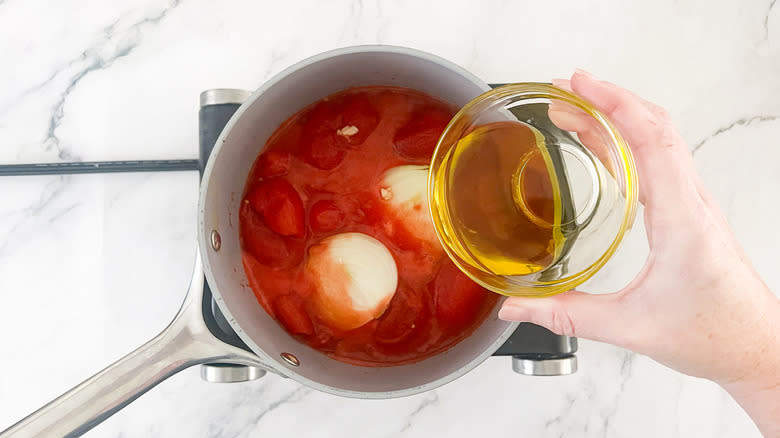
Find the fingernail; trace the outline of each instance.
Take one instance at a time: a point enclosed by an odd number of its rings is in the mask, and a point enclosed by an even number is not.
[[[566,79],[562,79],[554,78],[556,79],[552,79],[551,83],[555,86],[560,88],[568,84],[569,81]]]
[[[510,305],[504,304],[499,311],[498,315],[499,319],[507,321],[527,321],[527,309],[519,306]]]
[[[578,74],[584,76],[588,78],[595,79],[595,76],[587,71],[579,68],[576,68],[575,70],[575,74]]]
[[[565,104],[560,101],[554,100],[550,103],[548,110],[549,112],[562,111],[564,110]]]

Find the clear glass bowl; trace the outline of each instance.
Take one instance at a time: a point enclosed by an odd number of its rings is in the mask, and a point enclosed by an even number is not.
[[[479,284],[497,293],[518,296],[546,296],[573,289],[594,275],[610,258],[633,223],[637,205],[637,182],[633,157],[627,144],[610,121],[583,99],[565,90],[543,83],[519,83],[500,87],[479,96],[470,102],[455,115],[440,138],[430,165],[428,187],[429,203],[436,232],[448,255],[460,269]],[[523,253],[522,246],[532,244],[525,241],[525,229],[510,227],[489,235],[497,227],[481,227],[480,218],[492,218],[490,202],[495,199],[513,200],[514,213],[526,219],[530,227],[549,234],[549,245],[536,245],[548,251],[532,263],[512,258]],[[529,187],[543,185],[551,196],[548,204],[534,204]],[[496,173],[467,167],[494,156]],[[481,137],[474,133],[489,132],[494,127],[512,127],[503,137]],[[528,133],[524,144],[511,137],[513,133]],[[540,214],[538,205],[547,205],[545,214]],[[500,172],[512,168],[511,178]],[[529,149],[527,138],[535,139]],[[535,159],[536,167],[529,165]]]

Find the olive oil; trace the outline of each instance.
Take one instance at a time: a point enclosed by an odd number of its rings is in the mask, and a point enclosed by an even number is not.
[[[446,209],[448,219],[441,224],[446,238],[451,243],[450,248],[473,267],[489,273],[506,276],[525,275],[541,271],[554,263],[561,251],[565,240],[561,228],[562,207],[561,190],[552,160],[545,146],[545,138],[536,128],[521,122],[500,121],[478,126],[463,136],[443,159],[448,165],[441,166],[433,177],[433,209]]]

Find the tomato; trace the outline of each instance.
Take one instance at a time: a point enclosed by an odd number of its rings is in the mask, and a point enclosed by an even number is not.
[[[242,261],[249,285],[262,305],[271,316],[275,317],[275,312],[272,306],[272,300],[279,291],[287,291],[289,288],[289,282],[287,273],[283,271],[261,264],[253,255],[248,252],[242,252]]]
[[[288,332],[292,334],[306,335],[310,335],[315,331],[311,320],[308,314],[304,308],[303,300],[298,296],[293,294],[279,296],[274,302],[274,308],[277,320],[281,323]]]
[[[333,200],[320,200],[313,205],[310,211],[310,225],[313,231],[318,232],[325,232],[334,230],[343,226],[345,218],[344,214]]]
[[[396,133],[393,139],[394,150],[403,157],[414,159],[428,158],[429,159],[432,155],[439,138],[450,120],[450,116],[444,112],[439,110],[429,109],[431,110],[419,111],[413,115],[407,124],[401,127]]]
[[[292,236],[301,237],[304,233],[304,210],[302,200],[293,186],[284,179],[276,178],[261,183],[247,195],[247,200],[254,211],[261,214],[271,230],[283,236]]]
[[[243,248],[257,259],[261,263],[284,267],[294,265],[302,259],[303,253],[303,245],[297,242],[289,241],[270,230],[260,216],[248,204],[243,203],[240,213],[240,234]]]
[[[359,131],[353,135],[345,136],[345,140],[352,145],[361,145],[365,140],[375,129],[379,122],[379,113],[364,95],[357,94],[346,97],[344,104],[343,115],[340,129],[350,126],[355,126]]]
[[[311,136],[302,135],[299,147],[302,159],[310,165],[323,170],[331,170],[338,166],[343,160],[346,154],[343,144],[347,141],[337,134],[335,130],[332,132],[324,132],[315,134]]]
[[[341,117],[341,106],[332,100],[323,100],[318,103],[308,111],[303,126],[303,135],[309,135],[324,132],[331,132],[335,133],[342,126],[339,126]]]
[[[421,295],[412,292],[405,287],[399,286],[388,307],[384,314],[379,318],[377,327],[374,336],[377,341],[384,343],[397,343],[404,340],[419,326],[418,319],[423,306]]]
[[[258,159],[258,176],[265,178],[269,178],[286,175],[289,171],[291,160],[291,155],[285,151],[268,151],[263,153],[262,153]]]
[[[346,154],[345,148],[347,144],[345,138],[337,134],[338,130],[342,128],[341,119],[341,112],[342,106],[332,101],[322,101],[311,109],[303,126],[303,131],[299,143],[299,149],[301,157],[306,163],[323,170],[331,170],[340,164]]]
[[[467,277],[451,261],[444,261],[434,281],[434,294],[435,310],[442,326],[455,328],[465,326],[480,313],[483,301],[490,292],[487,291]]]

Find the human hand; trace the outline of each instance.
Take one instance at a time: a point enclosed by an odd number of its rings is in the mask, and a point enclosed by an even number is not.
[[[612,121],[627,140],[635,157],[638,172],[640,199],[645,208],[645,223],[650,252],[642,271],[625,288],[612,294],[596,295],[573,291],[547,298],[508,298],[498,315],[503,319],[536,323],[558,333],[606,342],[644,354],[683,373],[710,379],[725,387],[748,411],[765,434],[780,433],[780,301],[761,280],[737,242],[724,216],[696,172],[689,149],[674,127],[666,111],[613,84],[597,80],[588,73],[577,71],[570,80],[553,81],[555,85],[572,91],[589,101]],[[587,146],[591,126],[587,119],[560,107],[551,107],[549,117],[561,128],[576,132]],[[766,402],[767,395],[772,409],[752,409],[748,407]],[[765,397],[755,400],[755,393],[762,393]]]

